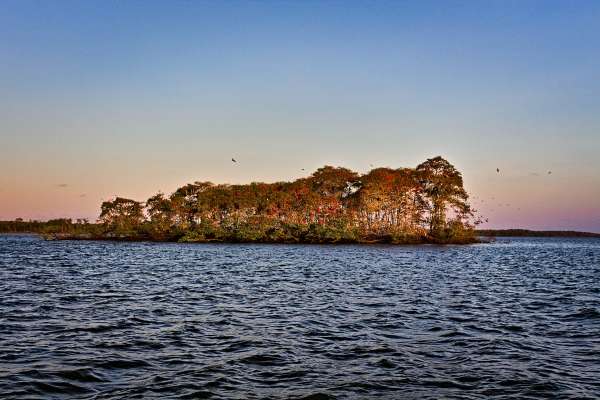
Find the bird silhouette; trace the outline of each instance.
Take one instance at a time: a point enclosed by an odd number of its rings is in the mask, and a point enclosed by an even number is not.
[[[306,169],[302,168],[300,169],[303,171]]]
[[[237,161],[233,158],[231,158],[231,160],[232,162],[237,163]]]
[[[548,171],[548,175],[552,174],[552,172],[550,171]]]
[[[496,168],[497,173],[501,172],[500,171],[500,169],[498,168]]]

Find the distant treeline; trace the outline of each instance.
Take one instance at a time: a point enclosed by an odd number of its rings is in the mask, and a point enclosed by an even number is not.
[[[600,237],[600,233],[583,232],[573,231],[540,231],[521,229],[503,229],[501,230],[477,230],[476,232],[478,236],[499,237]]]
[[[65,218],[53,219],[46,221],[36,221],[38,220],[27,221],[19,218],[13,221],[0,221],[0,233],[66,233],[64,234],[70,233],[87,231],[92,227],[97,226],[94,224],[90,224],[86,219],[80,219],[74,220]]]
[[[198,182],[187,184],[168,196],[159,193],[142,202],[120,197],[102,203],[99,224],[72,223],[73,233],[58,231],[54,238],[64,238],[206,242],[216,241],[233,242],[327,243],[381,242],[398,243],[471,243],[476,241],[473,216],[460,172],[444,158],[435,157],[413,168],[378,168],[362,175],[345,168],[328,166],[320,168],[311,175],[291,182],[255,183],[242,185],[214,184],[210,182]]]

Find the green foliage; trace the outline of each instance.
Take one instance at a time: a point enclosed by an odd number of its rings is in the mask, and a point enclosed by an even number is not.
[[[310,224],[304,240],[313,243],[354,243],[360,240],[358,229],[349,225],[345,219],[337,219],[325,224]]]
[[[121,237],[131,237],[139,236],[141,226],[144,221],[143,207],[141,203],[133,200],[117,197],[114,201],[104,201],[101,206],[101,214],[99,219],[104,226],[107,233],[111,234],[118,238]]]
[[[459,244],[475,243],[477,241],[474,229],[469,225],[464,223],[459,219],[453,219],[442,226],[438,226],[437,230],[430,235],[430,241],[435,243],[444,244],[454,243]]]

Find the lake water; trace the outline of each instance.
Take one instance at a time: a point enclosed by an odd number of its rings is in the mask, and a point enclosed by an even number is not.
[[[5,399],[93,399],[163,398],[261,399],[534,398],[600,398],[600,239],[533,238],[504,238],[491,244],[467,246],[356,246],[180,244],[45,241],[33,236],[0,236],[0,398]]]

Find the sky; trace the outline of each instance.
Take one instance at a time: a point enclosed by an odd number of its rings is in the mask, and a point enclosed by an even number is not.
[[[0,4],[0,219],[97,218],[101,201],[118,195],[143,201],[159,190],[168,194],[187,182],[243,183],[294,180],[325,164],[344,166],[363,173],[373,166],[412,167],[427,159],[441,154],[461,171],[475,207],[488,221],[487,228],[573,229],[600,232],[600,2],[588,1],[248,1],[51,1],[3,0]]]

